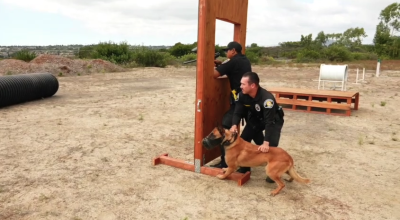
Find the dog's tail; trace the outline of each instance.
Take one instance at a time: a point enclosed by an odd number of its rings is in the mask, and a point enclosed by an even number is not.
[[[306,178],[301,177],[296,171],[294,168],[295,167],[291,167],[288,171],[287,173],[290,175],[291,179],[287,181],[289,181],[289,182],[293,181],[293,179],[297,181],[297,182],[304,183],[310,183],[310,180]]]

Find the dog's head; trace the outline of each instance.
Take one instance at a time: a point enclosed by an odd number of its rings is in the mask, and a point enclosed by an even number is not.
[[[207,137],[203,138],[202,144],[206,149],[210,150],[219,145],[226,147],[232,144],[237,138],[238,134],[230,132],[230,130],[226,129],[221,126],[216,126]]]

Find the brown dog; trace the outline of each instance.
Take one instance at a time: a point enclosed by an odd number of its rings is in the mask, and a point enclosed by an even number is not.
[[[258,146],[243,140],[237,133],[233,133],[229,130],[218,126],[205,138],[203,140],[203,144],[206,148],[211,149],[220,144],[224,146],[225,150],[225,160],[228,166],[227,168],[223,168],[224,173],[216,176],[220,179],[224,179],[231,174],[236,171],[238,167],[256,167],[267,163],[265,169],[268,176],[277,183],[277,188],[270,193],[273,196],[277,195],[285,186],[281,179],[281,178],[284,173],[288,174],[291,178],[285,181],[291,182],[294,180],[301,183],[309,183],[310,179],[303,178],[295,171],[293,159],[286,151],[281,148],[275,147],[270,147],[268,152],[265,153],[258,150]]]

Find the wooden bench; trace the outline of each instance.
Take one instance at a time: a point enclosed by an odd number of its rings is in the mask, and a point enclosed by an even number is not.
[[[306,111],[311,111],[311,107],[318,108],[324,108],[328,114],[340,114],[338,113],[332,113],[332,109],[342,110],[346,111],[346,115],[349,116],[351,115],[351,106],[344,104],[333,103],[325,102],[314,101],[298,100],[283,98],[277,98],[276,100],[279,105],[283,104],[292,105],[292,110],[296,110],[301,111],[296,107],[301,106],[307,107],[307,110],[303,110]],[[325,112],[321,112],[324,113],[326,113]]]
[[[267,88],[272,93],[273,93],[279,105],[286,109],[316,113],[320,113],[336,115],[342,115],[351,116],[351,109],[358,110],[359,100],[359,93],[352,91],[343,91],[321,90],[310,89],[290,88]],[[302,110],[301,106],[302,107],[306,107],[306,110]],[[288,104],[291,107],[287,107]],[[353,104],[354,108],[351,108]]]

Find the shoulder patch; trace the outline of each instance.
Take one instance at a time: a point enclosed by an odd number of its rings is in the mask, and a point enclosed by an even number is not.
[[[263,105],[265,109],[266,107],[268,109],[273,107],[274,105],[274,101],[272,99],[268,99],[266,100],[265,101]]]

